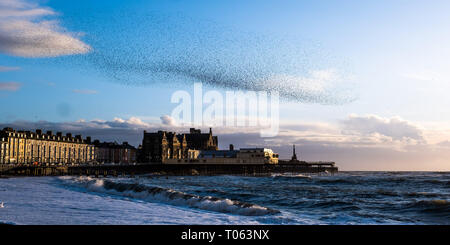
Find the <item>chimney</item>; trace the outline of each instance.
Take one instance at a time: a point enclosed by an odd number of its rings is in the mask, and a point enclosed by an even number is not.
[[[81,135],[76,135],[75,138],[81,140],[82,139]]]
[[[36,134],[41,135],[42,134],[42,130],[40,129],[36,129]]]
[[[89,145],[91,142],[91,137],[89,136],[87,138],[86,136],[86,141]]]
[[[234,145],[232,144],[229,145],[229,150],[232,151],[234,150]]]
[[[53,136],[52,131],[47,131],[46,134],[50,136]]]
[[[72,136],[72,134],[70,133],[66,133],[66,137],[71,138]]]
[[[55,134],[59,137],[62,137],[62,132],[58,132]]]

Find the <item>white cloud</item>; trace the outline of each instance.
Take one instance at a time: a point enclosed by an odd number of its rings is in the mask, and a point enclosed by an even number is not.
[[[53,57],[65,55],[82,54],[89,52],[91,47],[79,40],[80,33],[70,33],[61,26],[57,20],[48,20],[49,17],[57,15],[54,11],[48,8],[44,8],[32,3],[21,0],[3,0],[0,4],[0,52],[16,56],[27,57]]]
[[[134,129],[145,128],[149,128],[154,127],[154,125],[144,122],[140,119],[136,117],[131,117],[127,120],[115,117],[112,121],[92,121],[94,122],[98,125],[102,125],[107,126],[111,128],[130,128]]]
[[[22,83],[14,82],[0,82],[0,91],[15,91],[19,90],[22,85],[20,84]]]
[[[423,133],[421,129],[417,126],[409,122],[398,117],[389,118],[385,118],[374,115],[362,116],[354,115],[350,115],[348,119],[342,121],[344,135],[345,134],[377,135],[390,137],[394,140],[406,140],[410,139],[415,140],[420,142],[424,140]]]
[[[175,126],[177,125],[175,119],[172,117],[168,115],[164,115],[160,117],[161,121],[163,125],[171,126]]]
[[[128,124],[129,125],[134,125],[134,127],[140,128],[151,127],[151,124],[144,122],[139,118],[137,117],[130,117],[129,119],[124,122]]]

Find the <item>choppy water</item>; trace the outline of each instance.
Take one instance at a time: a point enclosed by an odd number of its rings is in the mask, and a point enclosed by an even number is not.
[[[135,178],[44,177],[35,177],[0,179],[0,202],[4,202],[4,207],[0,209],[0,223],[21,224],[450,224],[450,173],[436,172],[342,172],[333,176],[277,175],[269,177],[207,176],[164,177],[152,176],[142,176]]]

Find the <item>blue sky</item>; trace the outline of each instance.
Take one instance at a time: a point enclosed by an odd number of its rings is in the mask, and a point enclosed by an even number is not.
[[[450,98],[447,94],[449,88],[450,44],[450,2],[446,1],[250,1],[87,1],[48,0],[43,1],[6,0],[0,6],[0,71],[0,113],[0,124],[13,124],[18,121],[33,123],[40,121],[63,123],[98,120],[105,121],[123,120],[131,126],[145,127],[152,123],[159,123],[160,116],[169,115],[175,105],[170,103],[171,94],[178,89],[192,90],[192,83],[202,77],[207,80],[213,78],[202,74],[213,74],[217,81],[210,83],[209,88],[221,91],[234,89],[228,85],[231,80],[246,86],[255,80],[285,74],[316,82],[311,76],[316,71],[335,74],[339,81],[338,87],[331,87],[322,94],[309,101],[299,96],[281,104],[280,112],[283,131],[297,138],[279,140],[287,144],[296,143],[307,147],[317,146],[317,154],[305,153],[305,158],[338,159],[349,169],[358,169],[356,161],[339,155],[360,150],[361,156],[373,157],[364,150],[375,148],[372,152],[388,148],[397,152],[384,152],[392,164],[381,167],[393,169],[410,169],[403,152],[414,151],[426,160],[434,150],[444,157],[448,152],[444,146],[450,135]],[[450,169],[450,165],[440,158],[430,167],[417,162],[411,169]],[[281,152],[282,156],[289,157],[289,150],[275,139],[260,141]],[[349,92],[351,99],[340,103],[324,103],[320,98],[337,99],[342,88]],[[37,49],[36,40],[56,45],[43,50]],[[19,36],[7,27],[13,23],[22,28]],[[286,81],[280,80],[281,92],[289,90]],[[143,124],[136,126],[129,118],[138,118]],[[296,130],[299,125],[316,125],[307,129]],[[376,169],[370,162],[361,169]],[[326,148],[330,146],[339,146],[342,151]],[[14,45],[10,43],[10,38],[18,38]],[[232,139],[246,143],[244,138]],[[36,35],[38,29],[45,35]]]

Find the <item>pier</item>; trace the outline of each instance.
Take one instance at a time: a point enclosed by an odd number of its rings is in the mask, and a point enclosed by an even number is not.
[[[155,163],[131,165],[94,165],[50,166],[28,165],[16,166],[6,165],[0,166],[0,176],[62,176],[66,175],[77,176],[108,177],[127,176],[132,176],[146,174],[178,176],[207,175],[229,175],[252,176],[267,176],[272,174],[293,173],[324,173],[322,172],[334,173],[338,171],[333,162],[315,162],[317,163],[291,164],[286,163],[282,164],[167,164]]]

